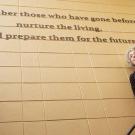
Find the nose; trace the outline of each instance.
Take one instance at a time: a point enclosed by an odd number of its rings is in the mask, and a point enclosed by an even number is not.
[[[133,58],[135,58],[135,54],[134,53]]]

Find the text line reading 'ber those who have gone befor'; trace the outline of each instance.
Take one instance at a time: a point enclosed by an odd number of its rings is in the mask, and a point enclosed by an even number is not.
[[[64,15],[59,14],[55,13],[49,14],[41,14],[37,13],[21,12],[17,13],[19,12],[14,12],[2,10],[0,10],[0,15],[3,16],[14,16],[29,17],[44,18],[59,19],[75,20],[87,21],[98,22],[98,21],[103,22],[107,22],[122,23],[135,23],[135,20],[133,19],[117,18],[111,17],[113,18],[108,18],[100,17],[102,18],[96,17],[76,16],[70,14]]]

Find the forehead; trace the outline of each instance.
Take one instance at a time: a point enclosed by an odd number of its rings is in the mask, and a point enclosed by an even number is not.
[[[129,55],[135,54],[135,50],[133,50],[129,52]]]

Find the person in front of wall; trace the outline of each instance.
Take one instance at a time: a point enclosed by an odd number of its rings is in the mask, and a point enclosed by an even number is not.
[[[127,59],[129,64],[133,67],[135,67],[135,46],[133,47],[132,48],[128,50],[127,55]],[[132,73],[131,73],[129,78],[131,86],[134,96],[135,96],[135,71]]]

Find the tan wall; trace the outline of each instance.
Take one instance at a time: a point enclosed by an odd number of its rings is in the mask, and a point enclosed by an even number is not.
[[[0,39],[0,135],[122,135],[126,134],[128,130],[135,122],[135,100],[132,93],[129,82],[128,77],[132,70],[126,63],[124,55],[126,50],[133,44],[125,43],[111,43],[108,41],[107,43],[89,42],[67,41],[32,40],[27,40],[27,41],[15,39]],[[89,37],[97,37],[109,39],[109,37],[134,40],[135,24],[127,23],[101,22],[92,22],[83,20],[57,19],[30,17],[21,17],[18,14],[23,11],[31,13],[50,14],[70,15],[85,17],[123,18],[131,20],[134,20],[135,12],[135,2],[126,0],[112,1],[102,0],[81,0],[79,1],[61,0],[0,0],[0,9],[6,11],[13,12],[17,12],[17,16],[8,16],[0,15],[0,33],[2,33],[2,38],[6,38],[6,34],[23,35],[45,35],[70,36],[75,38],[76,36]],[[16,23],[41,24],[48,24],[56,25],[61,24],[70,26],[75,25],[98,27],[102,29],[102,32],[89,31],[63,30],[53,29],[19,28],[16,27]]]

